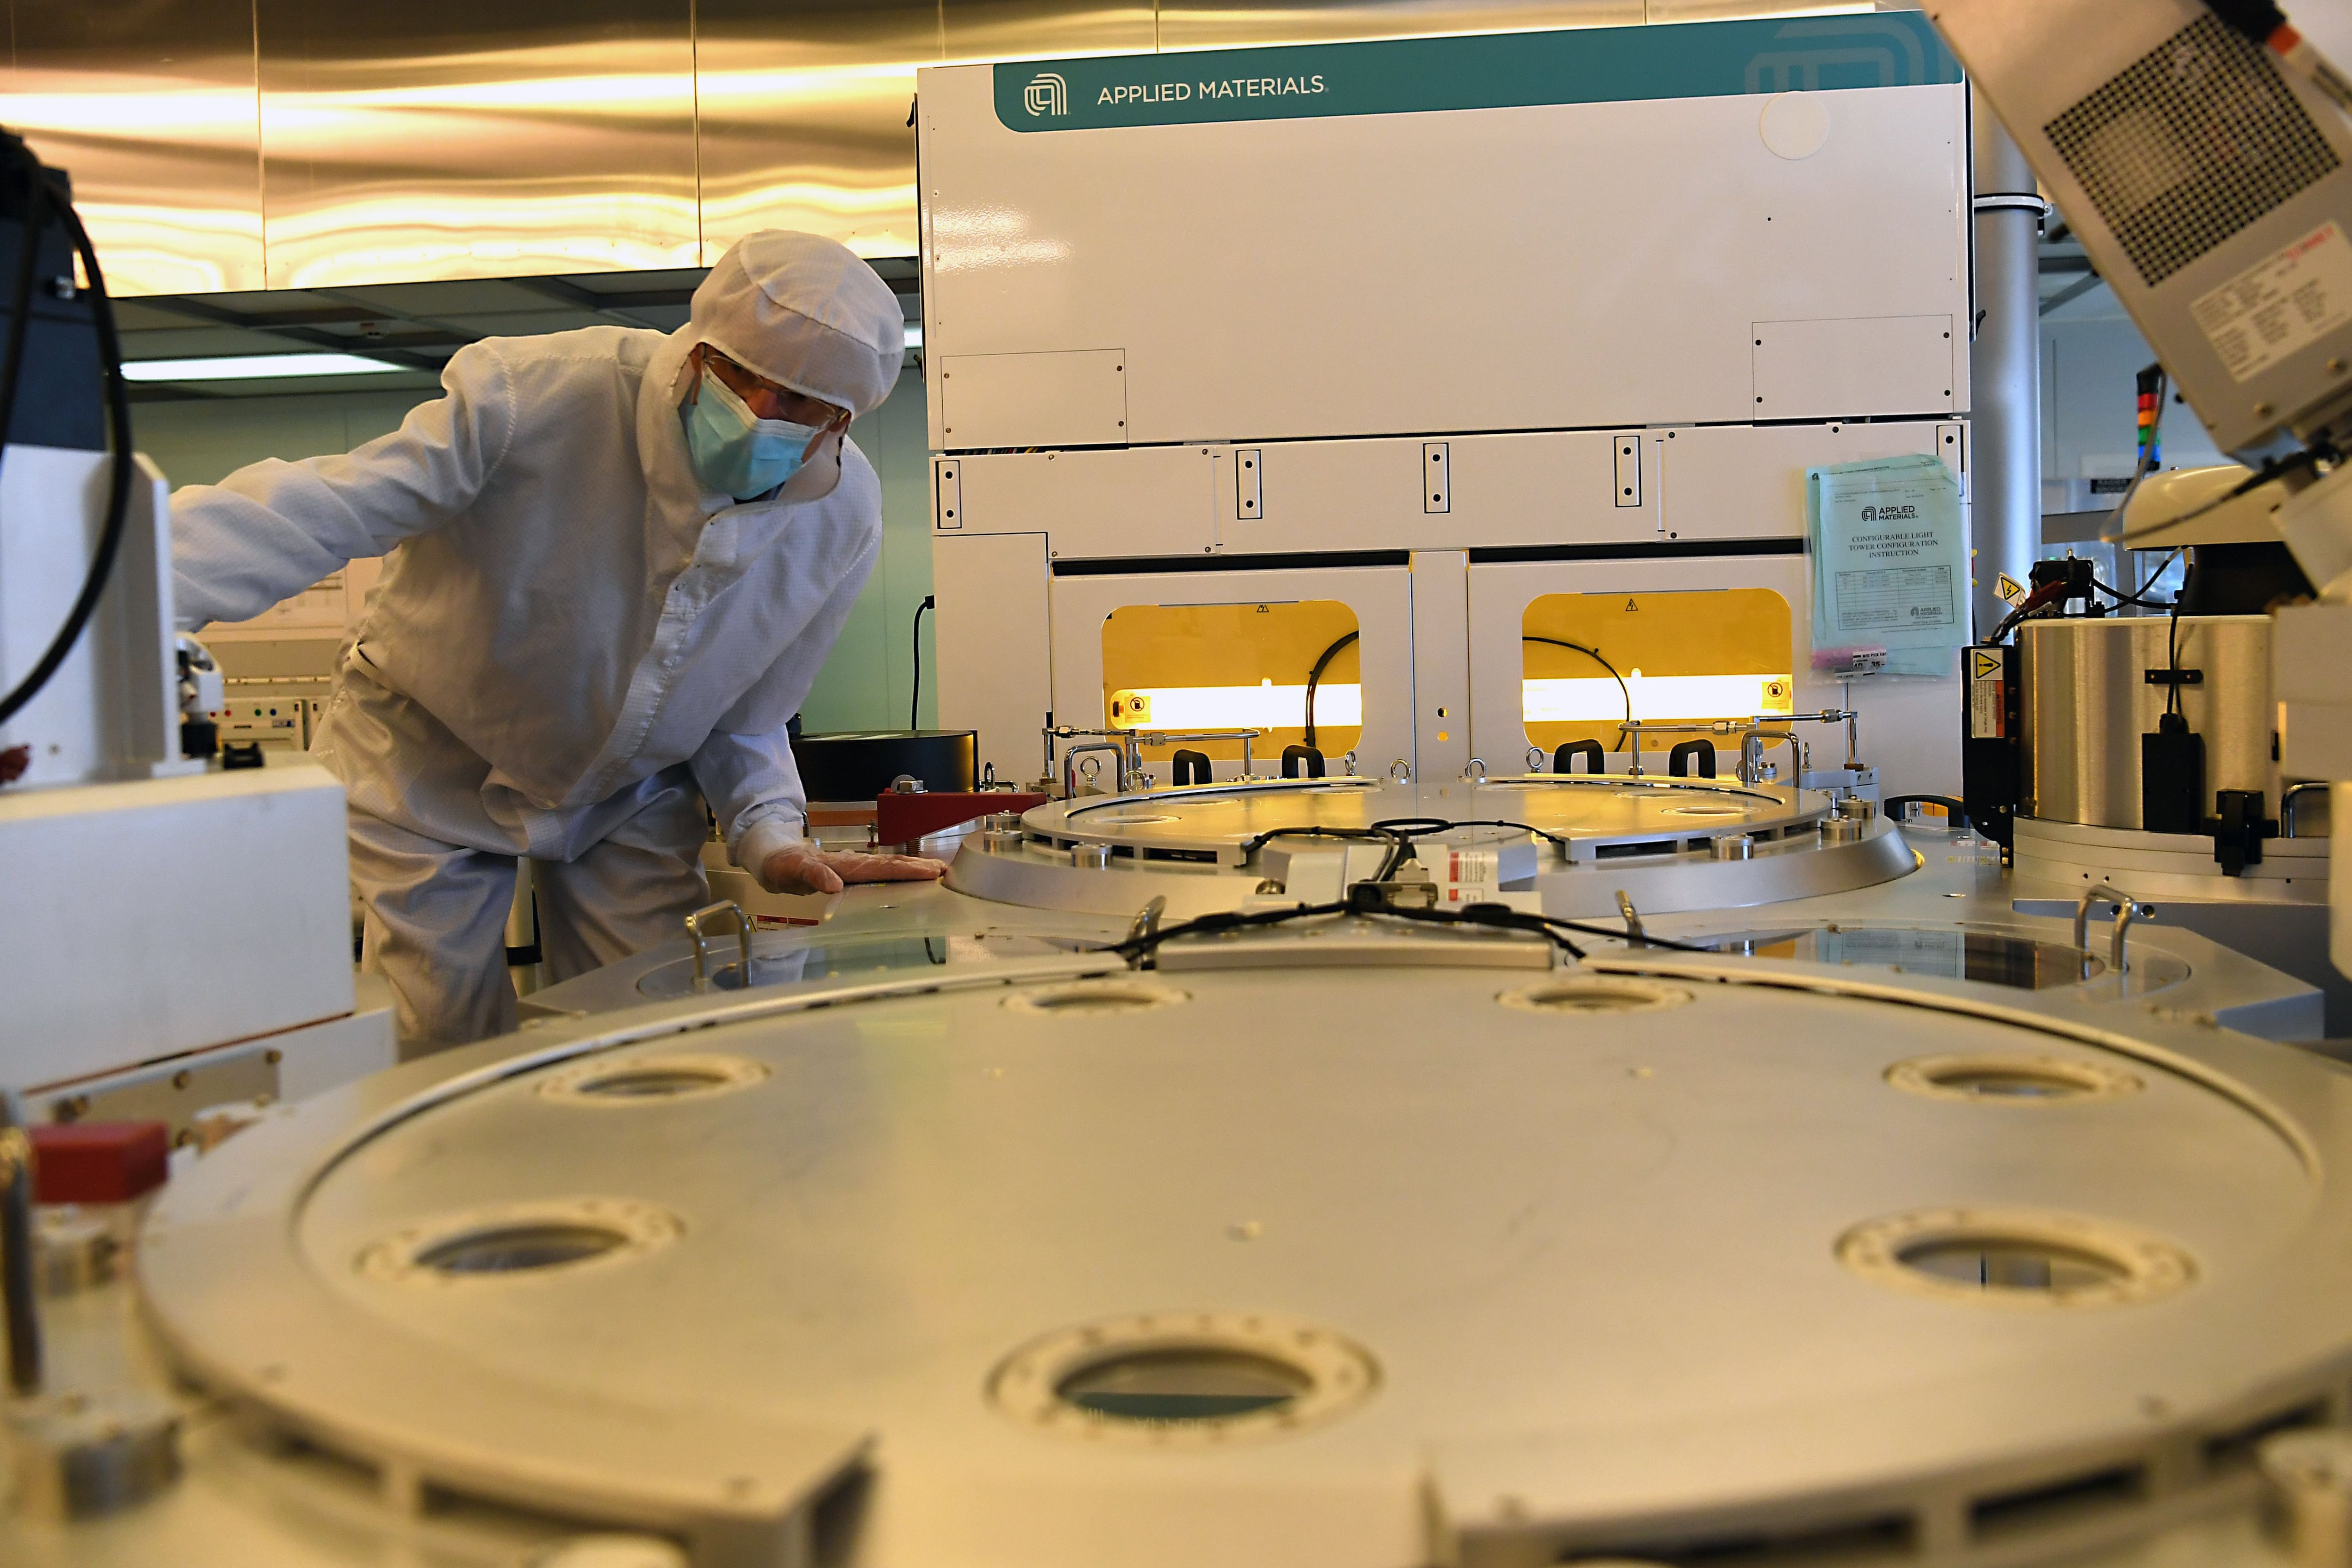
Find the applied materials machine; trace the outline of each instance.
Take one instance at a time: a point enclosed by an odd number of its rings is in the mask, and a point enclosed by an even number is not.
[[[1859,736],[1806,731],[1766,764],[1777,784],[1870,795],[1951,788],[1956,648],[1966,638],[1970,192],[1966,88],[1924,16],[1885,14],[935,68],[919,75],[924,299],[942,721],[976,727],[996,777],[1036,777],[1040,732],[1152,732],[1141,770],[1164,784],[1178,773],[1166,731],[1258,730],[1260,763],[1304,748],[1290,770],[1427,781],[1575,765],[1628,771],[1627,722],[1743,722],[1859,710]],[[1943,510],[1862,575],[1910,658],[1819,641],[1810,534],[1821,473],[1873,461],[1932,468]],[[1197,744],[1207,777],[1244,771],[1235,742]]]

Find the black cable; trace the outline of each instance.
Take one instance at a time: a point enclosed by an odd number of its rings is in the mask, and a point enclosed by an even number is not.
[[[125,530],[134,464],[129,405],[117,327],[94,244],[69,202],[54,201],[56,212],[68,229],[83,264],[105,374],[112,461],[106,518],[83,584],[60,629],[33,670],[0,701],[0,723],[5,723],[35,697],[62,666],[89,623],[110,575]],[[12,405],[15,384],[12,374],[7,390]],[[0,423],[0,444],[5,444],[6,426]],[[16,328],[23,332],[28,326],[20,315]],[[38,169],[38,162],[27,152],[24,155]]]
[[[1629,689],[1623,679],[1610,662],[1594,648],[1561,639],[1523,634],[1522,642],[1558,647],[1585,654],[1600,664],[1619,684],[1624,705],[1626,721],[1630,723],[1633,717]],[[1626,743],[1627,732],[1621,729],[1613,751],[1622,751]]]
[[[2154,609],[2163,610],[2171,608],[2173,601],[2147,599],[2137,594],[2127,594],[2110,586],[2094,576],[2092,580],[2094,587],[2122,602]],[[2149,576],[2149,581],[2152,584],[2185,550],[2186,546],[2175,548]]]
[[[1307,676],[1305,693],[1305,721],[1303,742],[1312,748],[1318,744],[1315,709],[1316,693],[1321,678],[1331,660],[1343,649],[1359,639],[1358,631],[1350,631],[1328,647],[1315,662]]]
[[[2179,600],[2175,598],[2168,619],[2167,716],[2177,714],[2180,689],[2180,678],[2178,658],[2178,633],[2179,616]]]
[[[1612,941],[1627,940],[1623,931],[1532,913],[1499,904],[1476,904],[1456,910],[1391,907],[1376,886],[1362,882],[1350,889],[1345,900],[1267,910],[1214,913],[1146,932],[1103,950],[1118,953],[1139,968],[1162,943],[1180,936],[1211,934],[1347,914],[1393,919],[1420,923],[1515,931],[1541,936],[1579,960],[1586,954],[1561,933],[1573,932]],[[1680,952],[1711,954],[1711,949],[1650,936],[1643,945]]]
[[[926,595],[915,613],[913,619],[913,680],[910,706],[909,730],[919,730],[919,700],[921,664],[920,631],[923,614],[935,609],[935,595]]]

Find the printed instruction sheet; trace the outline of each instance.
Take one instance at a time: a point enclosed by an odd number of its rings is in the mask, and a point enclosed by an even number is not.
[[[1914,455],[1807,469],[1808,508],[1814,580],[1813,642],[1816,649],[1885,649],[1887,674],[1948,676],[1955,671],[1954,651],[1969,640],[1969,551],[1958,482],[1946,462],[1934,455]]]

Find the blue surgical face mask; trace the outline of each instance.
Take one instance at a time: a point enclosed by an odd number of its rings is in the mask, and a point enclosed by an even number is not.
[[[790,479],[803,466],[803,454],[818,432],[816,427],[786,421],[757,419],[740,396],[715,376],[706,373],[700,379],[697,394],[683,412],[691,464],[699,481],[709,489],[746,501],[764,494]]]

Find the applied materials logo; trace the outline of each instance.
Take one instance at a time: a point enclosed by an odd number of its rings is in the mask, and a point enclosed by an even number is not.
[[[1066,79],[1057,73],[1048,71],[1038,74],[1024,89],[1024,104],[1031,117],[1045,116],[1061,117],[1067,113],[1068,89]]]

